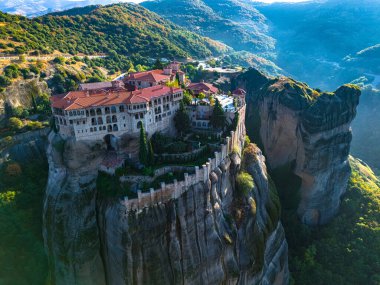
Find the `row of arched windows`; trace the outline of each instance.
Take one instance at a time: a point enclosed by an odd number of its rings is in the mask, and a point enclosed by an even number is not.
[[[91,118],[91,125],[101,125],[105,122],[103,122],[103,118],[101,117],[97,117],[99,118]],[[106,124],[115,123],[119,122],[118,121],[117,117],[118,116],[114,115],[111,117],[112,116],[107,116],[106,119]]]
[[[113,114],[117,113],[117,107],[115,106],[111,106],[113,107],[105,107],[104,110],[101,108],[86,110],[86,115],[87,117],[92,116],[97,116],[105,114]],[[123,112],[125,111],[125,107],[122,105],[118,107],[119,112]]]
[[[99,128],[95,127],[91,127],[90,130],[90,132],[105,131],[107,130],[109,132],[115,132],[119,130],[118,125],[116,124],[112,124],[114,125],[108,125],[107,127],[105,126],[100,126]]]

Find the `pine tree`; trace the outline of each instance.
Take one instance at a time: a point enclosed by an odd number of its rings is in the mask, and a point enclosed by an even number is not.
[[[157,59],[154,64],[153,69],[160,69],[160,70],[164,68],[164,66],[162,62],[158,59]]]
[[[211,125],[215,128],[218,129],[224,129],[226,125],[226,119],[224,111],[218,99],[216,99],[214,107],[210,120]]]
[[[148,150],[147,139],[143,124],[141,124],[140,134],[139,153],[139,157],[140,163],[144,164],[145,165],[147,164],[148,156]]]

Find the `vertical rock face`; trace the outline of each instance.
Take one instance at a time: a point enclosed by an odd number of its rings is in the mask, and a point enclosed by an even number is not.
[[[74,284],[87,285],[102,285],[106,284],[100,252],[99,232],[96,217],[96,187],[97,169],[102,157],[102,151],[99,145],[80,142],[63,142],[51,132],[49,139],[50,143],[47,150],[47,154],[49,165],[49,176],[44,205],[43,233],[49,261],[49,266],[54,284],[61,285]]]
[[[356,114],[356,108],[359,102],[360,91],[356,86],[346,85],[341,87],[333,93],[321,93],[312,89],[305,84],[294,81],[288,78],[270,79],[253,70],[241,76],[239,84],[247,88],[249,100],[247,124],[251,125],[251,135],[255,133],[255,139],[259,141],[264,151],[272,170],[289,169],[301,179],[300,194],[300,200],[298,206],[298,213],[304,223],[311,224],[324,224],[335,215],[339,207],[340,199],[346,188],[350,172],[348,158],[352,136],[350,125]],[[254,132],[252,128],[259,132]]]
[[[103,153],[97,146],[82,143],[66,142],[63,159],[54,146],[55,138],[51,137],[48,152],[50,167],[50,174],[45,205],[45,229],[44,234],[54,280],[58,284],[105,284],[109,285],[138,284],[288,284],[287,244],[282,226],[279,220],[279,205],[275,195],[268,181],[264,158],[258,149],[246,156],[245,163],[247,171],[254,177],[255,185],[248,197],[238,197],[235,188],[235,179],[241,163],[239,155],[233,155],[212,172],[208,184],[200,183],[190,188],[180,198],[136,212],[127,210],[122,200],[115,198],[96,198],[96,165]]]

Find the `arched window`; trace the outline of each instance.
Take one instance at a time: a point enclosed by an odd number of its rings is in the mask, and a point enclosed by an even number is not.
[[[125,109],[123,105],[121,105],[120,107],[119,105],[119,110],[120,112],[124,112]]]
[[[117,122],[117,117],[118,116],[114,115],[112,117],[112,122],[115,123]]]
[[[93,128],[90,128],[90,132],[93,132]]]
[[[74,113],[70,111],[69,114],[69,116],[72,116],[73,114]]]
[[[105,114],[110,114],[110,108],[109,107],[105,107]]]
[[[103,126],[103,131],[107,130],[106,129],[106,126]]]
[[[137,124],[137,128],[140,129],[141,129],[142,125],[142,123],[140,120]]]
[[[90,111],[86,110],[86,116],[89,117],[89,112]]]
[[[76,116],[77,114],[77,112],[75,111],[73,111],[73,115]]]
[[[98,107],[96,111],[97,115],[102,115],[102,110],[99,108]]]
[[[112,132],[112,125],[108,125],[107,130],[108,132]]]
[[[91,124],[94,125],[92,126],[97,125],[96,118],[91,118]]]
[[[111,123],[111,116],[107,116],[106,118],[106,122],[107,124]]]
[[[117,107],[113,106],[111,108],[111,113],[113,113],[113,114],[117,112],[116,108]]]
[[[114,132],[118,131],[118,125],[116,124],[113,125],[113,130]]]
[[[98,131],[97,130],[96,126],[95,128],[94,126],[94,132]]]
[[[98,117],[98,125],[102,125],[103,124],[103,120],[102,117]]]
[[[95,116],[95,110],[93,109],[90,110],[90,115],[93,116]]]

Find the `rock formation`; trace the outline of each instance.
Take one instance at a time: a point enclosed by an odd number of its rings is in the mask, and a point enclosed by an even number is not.
[[[298,213],[303,222],[310,225],[323,224],[329,221],[338,211],[341,197],[346,190],[350,171],[348,158],[352,136],[350,125],[356,114],[356,108],[359,102],[360,90],[354,85],[344,85],[333,93],[325,93],[312,89],[304,83],[300,83],[288,78],[268,78],[253,69],[238,77],[238,84],[248,91],[247,118],[246,122],[249,135],[253,137],[263,150],[268,161],[268,165],[272,171],[282,172],[282,177],[294,173],[301,181],[299,189],[292,189],[299,192]]]
[[[57,284],[104,284],[111,285],[136,284],[288,284],[287,244],[282,226],[279,220],[279,204],[273,187],[268,181],[264,157],[259,149],[251,145],[252,150],[243,157],[246,170],[254,177],[255,186],[246,197],[240,197],[235,188],[235,179],[241,164],[240,156],[234,153],[213,170],[207,183],[200,183],[189,188],[180,198],[137,211],[131,211],[125,207],[124,201],[118,197],[110,198],[103,197],[96,188],[97,166],[105,151],[103,146],[89,143],[67,141],[63,149],[57,146],[62,143],[56,135],[51,134],[49,139],[48,156],[50,170],[44,209],[44,233],[53,281]]]

